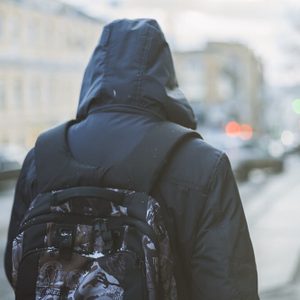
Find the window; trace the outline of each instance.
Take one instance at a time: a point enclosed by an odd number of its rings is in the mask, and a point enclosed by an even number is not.
[[[222,71],[219,75],[218,73],[217,87],[218,93],[218,97],[220,101],[229,101],[233,99],[234,97],[234,78],[232,74],[225,72]]]
[[[5,22],[4,15],[1,11],[0,14],[0,40],[4,35],[4,26]]]
[[[4,110],[6,107],[6,105],[5,84],[4,80],[0,78],[0,111]]]
[[[39,38],[39,32],[40,26],[39,22],[35,19],[30,19],[27,26],[27,36],[29,44],[36,44],[38,42]]]
[[[14,98],[12,99],[14,100],[13,107],[17,109],[18,109],[22,108],[23,104],[22,102],[23,96],[23,87],[22,80],[18,78],[19,79],[15,79],[13,87],[14,90],[13,91],[14,94],[13,95]]]
[[[35,77],[31,83],[31,108],[35,108],[38,111],[40,109],[41,91],[41,84],[39,79],[36,78]]]
[[[17,16],[9,16],[8,19],[8,25],[9,35],[12,40],[14,43],[15,46],[19,41],[20,36],[20,32],[19,17]]]

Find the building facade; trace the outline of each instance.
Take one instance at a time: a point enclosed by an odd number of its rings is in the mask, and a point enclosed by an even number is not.
[[[84,68],[103,28],[103,22],[86,15],[72,7],[61,3],[55,0],[2,0],[0,5],[0,145],[9,144],[32,147],[37,135],[45,129],[70,118],[74,117]],[[212,123],[224,123],[231,119],[250,124],[257,132],[261,131],[263,119],[262,117],[263,109],[262,93],[263,85],[262,66],[251,50],[241,44],[209,42],[204,48],[198,51],[180,52],[175,52],[174,57],[179,83],[196,111],[200,109],[203,118]]]
[[[1,0],[0,6],[0,144],[14,144],[28,148],[32,146],[38,134],[45,129],[69,118],[74,118],[84,68],[103,28],[103,23],[82,13],[71,7],[53,0]]]
[[[178,52],[174,53],[174,57],[176,65],[176,69],[181,70],[178,73],[178,80],[197,113],[197,105],[203,112],[207,122],[216,123],[223,125],[230,120],[234,120],[238,122],[250,124],[254,129],[258,133],[262,132],[264,126],[263,121],[263,112],[264,108],[263,101],[263,71],[262,64],[250,49],[243,45],[237,43],[209,42],[202,50],[187,52]]]

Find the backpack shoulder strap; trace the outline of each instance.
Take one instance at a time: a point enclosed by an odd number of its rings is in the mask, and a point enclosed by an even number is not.
[[[57,175],[62,167],[66,164],[66,153],[67,151],[65,147],[65,136],[68,125],[69,127],[69,122],[67,122],[48,130],[40,135],[37,140],[35,145],[34,152],[35,150],[36,169],[38,181],[38,190],[40,191],[44,185],[45,186],[47,182]]]
[[[117,173],[119,169],[122,172],[126,172],[128,181],[127,184],[128,188],[140,192],[144,192],[150,194],[152,188],[159,177],[161,172],[168,162],[173,153],[178,147],[181,144],[186,140],[190,138],[202,138],[198,132],[192,130],[171,122],[160,122],[146,134],[141,142],[128,157],[115,167],[113,171]]]
[[[77,121],[75,120],[71,120],[41,134],[38,138],[35,145],[35,154],[38,189],[39,192],[44,192],[69,187],[76,186],[80,184],[99,185],[100,182],[105,171],[103,168],[91,166],[79,163],[73,158],[67,143],[67,131],[69,127]]]

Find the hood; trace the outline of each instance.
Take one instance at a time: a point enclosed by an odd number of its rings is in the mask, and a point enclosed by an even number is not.
[[[186,127],[195,129],[196,125],[194,114],[184,95],[178,87],[171,54],[169,47],[159,26],[155,20],[148,19],[126,20],[115,21],[105,26],[101,37],[86,68],[81,89],[78,109],[77,114],[77,118],[85,118],[92,107],[104,107],[115,105],[129,106],[154,112],[155,113],[159,112],[168,120],[179,124]]]

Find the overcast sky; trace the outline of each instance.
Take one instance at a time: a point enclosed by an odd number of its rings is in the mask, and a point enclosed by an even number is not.
[[[300,80],[300,65],[294,77],[283,75],[282,68],[289,64],[290,57],[285,50],[292,45],[298,45],[300,50],[300,28],[297,34],[293,23],[300,21],[300,0],[210,0],[204,1],[190,0],[76,0],[62,0],[76,6],[90,14],[97,16],[107,21],[118,18],[152,17],[158,20],[167,37],[172,48],[185,50],[201,48],[208,41],[240,42],[250,47],[263,62],[268,79],[275,84],[284,80]]]

